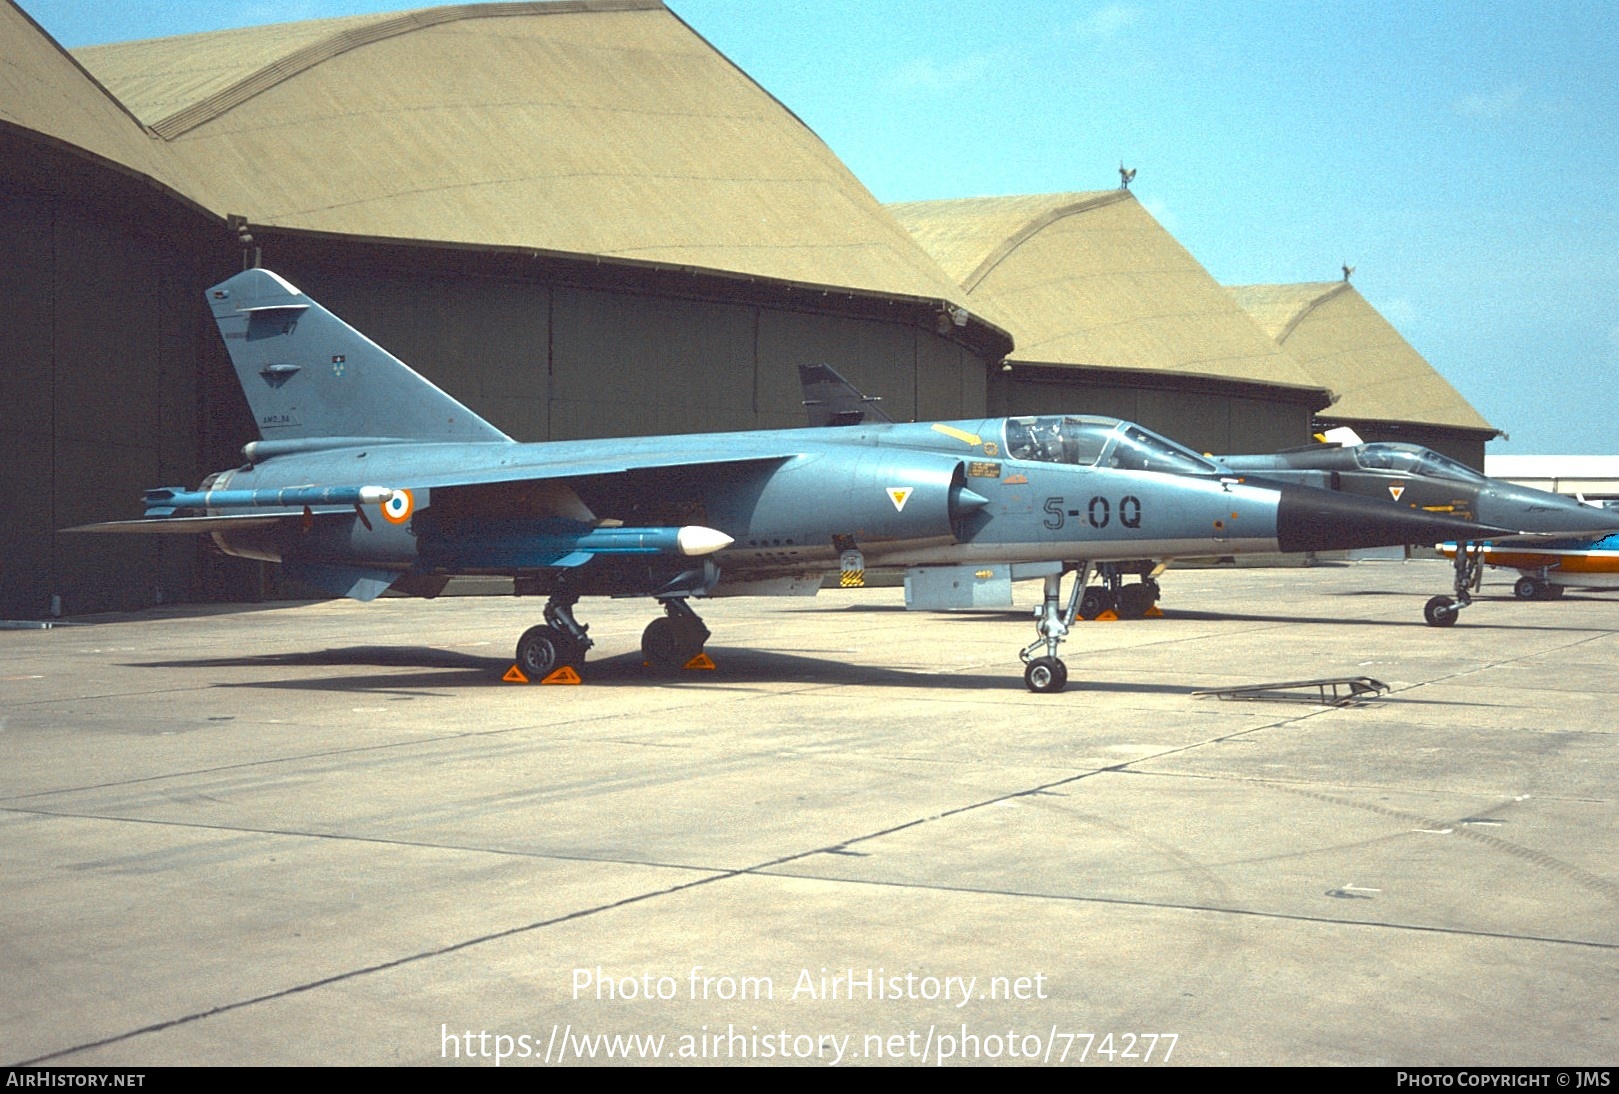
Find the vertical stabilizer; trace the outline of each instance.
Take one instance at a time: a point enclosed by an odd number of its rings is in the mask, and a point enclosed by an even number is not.
[[[800,376],[809,425],[813,427],[853,425],[865,423],[892,423],[892,419],[875,405],[881,397],[864,395],[832,367],[825,364],[799,365]]]
[[[208,290],[207,298],[262,437],[269,442],[328,438],[395,438],[426,441],[502,441],[510,438],[271,271],[251,268]]]

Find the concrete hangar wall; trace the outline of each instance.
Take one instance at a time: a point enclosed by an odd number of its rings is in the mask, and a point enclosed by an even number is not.
[[[234,272],[251,252],[520,440],[803,425],[796,364],[825,360],[883,398],[895,418],[981,415],[986,373],[1011,347],[1005,332],[975,316],[962,327],[947,318],[964,296],[801,123],[662,7],[642,0],[481,6],[295,24],[81,50],[82,68],[8,0],[0,8],[0,37],[14,78],[0,84],[0,201],[5,207],[6,276],[4,494],[11,514],[0,533],[0,615],[38,618],[58,595],[65,614],[135,607],[163,598],[258,599],[277,570],[217,557],[191,538],[62,535],[55,528],[136,514],[142,487],[187,482],[239,461],[239,446],[257,436],[201,297],[204,289]]]

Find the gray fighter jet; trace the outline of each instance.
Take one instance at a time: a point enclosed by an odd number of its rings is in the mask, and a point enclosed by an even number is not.
[[[1092,564],[1115,560],[1350,548],[1475,536],[1469,522],[1302,486],[1244,483],[1214,463],[1137,425],[1112,419],[1053,416],[905,424],[874,420],[809,429],[518,444],[270,271],[251,268],[206,292],[262,438],[243,447],[244,465],[214,474],[197,488],[167,487],[147,491],[143,518],[85,527],[110,533],[205,533],[227,554],[280,562],[292,576],[340,595],[369,600],[385,590],[435,596],[453,574],[509,575],[518,594],[547,596],[543,619],[517,642],[516,663],[530,679],[581,666],[593,642],[573,611],[582,595],[647,596],[664,608],[642,635],[642,656],[656,670],[676,669],[700,655],[710,633],[687,602],[702,596],[812,594],[827,574],[840,571],[856,582],[866,565],[904,568],[938,590],[989,565],[1011,564],[1045,580],[1035,640],[1021,650],[1026,685],[1035,692],[1060,692],[1068,675],[1059,654]],[[1071,570],[1078,573],[1065,608],[1060,581]]]
[[[1319,444],[1268,455],[1249,454],[1218,457],[1226,467],[1247,478],[1318,487],[1383,501],[1415,511],[1434,513],[1495,527],[1512,527],[1535,537],[1499,540],[1495,547],[1531,549],[1547,537],[1574,539],[1599,537],[1619,531],[1619,512],[1597,508],[1570,498],[1488,477],[1433,450],[1407,443],[1378,442],[1343,446]],[[1425,618],[1431,626],[1450,626],[1474,597],[1486,558],[1480,542],[1491,537],[1476,528],[1471,536],[1458,537],[1453,597],[1435,596],[1425,604]]]

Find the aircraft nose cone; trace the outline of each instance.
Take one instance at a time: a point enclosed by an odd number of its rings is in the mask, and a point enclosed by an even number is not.
[[[1536,490],[1500,490],[1482,500],[1479,517],[1491,523],[1513,527],[1525,532],[1565,536],[1603,535],[1619,530],[1619,510],[1608,510],[1583,504],[1574,499]]]
[[[1298,486],[1281,486],[1277,509],[1277,540],[1281,552],[1301,552],[1412,544],[1430,544],[1446,540],[1476,541],[1489,535],[1510,534],[1510,530],[1501,529],[1352,495]]]

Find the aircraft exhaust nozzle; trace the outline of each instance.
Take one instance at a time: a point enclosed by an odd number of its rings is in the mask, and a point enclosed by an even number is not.
[[[1279,488],[1275,533],[1280,551],[1287,553],[1433,543],[1449,540],[1477,541],[1500,535],[1511,535],[1511,531],[1348,494],[1283,484]]]
[[[725,548],[734,542],[733,538],[717,530],[702,526],[683,526],[678,530],[676,541],[681,553],[688,556],[700,556],[710,554]]]

